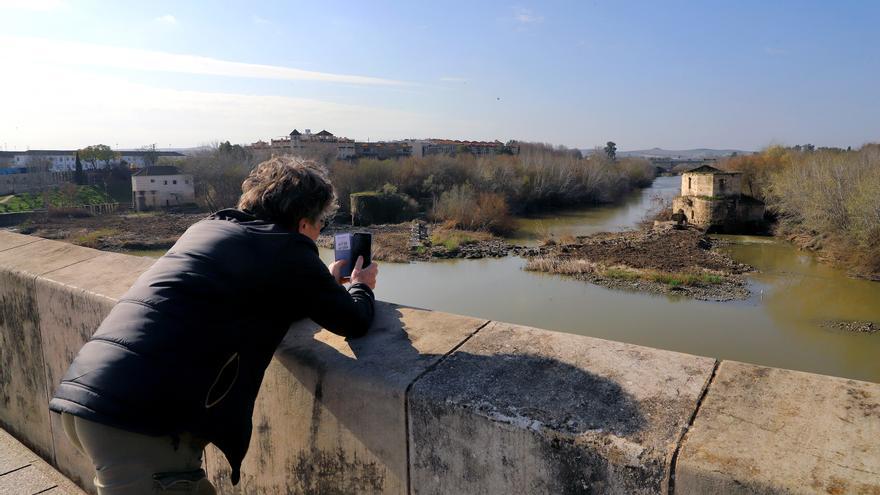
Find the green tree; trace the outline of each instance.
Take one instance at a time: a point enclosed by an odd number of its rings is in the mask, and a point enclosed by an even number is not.
[[[248,154],[246,149],[241,146],[237,144],[233,146],[228,140],[225,142],[221,142],[218,147],[218,151],[223,154],[224,154],[239,158],[246,158]]]
[[[99,161],[104,162],[105,167],[109,167],[111,161],[118,157],[118,153],[114,152],[109,146],[101,144],[97,144],[79,150],[78,152],[82,159],[88,163],[90,163],[93,169],[97,169],[97,165]]]
[[[77,185],[85,185],[86,179],[79,153],[80,152],[76,152],[75,159],[75,169],[74,180]]]
[[[615,161],[616,157],[617,146],[615,142],[609,141],[604,148],[604,151],[610,160]]]

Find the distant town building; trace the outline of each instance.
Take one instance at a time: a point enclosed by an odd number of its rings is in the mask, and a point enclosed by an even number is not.
[[[303,133],[295,129],[286,136],[272,139],[268,142],[260,140],[249,145],[249,149],[269,151],[279,154],[294,154],[312,156],[330,155],[339,160],[355,158],[355,142],[349,139],[335,136],[325,129],[313,135],[310,129],[305,129]]]
[[[185,155],[179,152],[169,151],[149,151],[135,150],[133,151],[119,151],[119,158],[111,163],[116,164],[126,164],[133,169],[139,169],[149,166],[156,165],[159,159],[163,159],[163,161],[179,161],[184,159]]]
[[[0,152],[0,195],[27,193],[36,193],[59,185],[72,179],[68,175],[62,172],[53,172],[52,168],[53,162],[46,158],[24,161],[24,165],[18,165],[23,161],[18,159],[20,152]]]
[[[503,153],[518,154],[518,147],[513,148],[497,140],[492,142],[482,141],[453,140],[443,139],[432,139],[428,141],[423,153],[427,155],[445,154],[450,155],[469,153],[475,156],[489,156]]]
[[[78,150],[29,150],[23,151],[0,152],[0,166],[11,167],[26,167],[30,164],[38,161],[48,164],[51,172],[75,171],[75,157]],[[155,163],[150,162],[163,158],[173,160],[183,159],[184,155],[178,152],[160,151],[129,150],[127,151],[119,151],[116,159],[109,161],[111,166],[123,164],[127,165],[134,169],[138,169]],[[104,168],[106,164],[102,161],[92,164],[82,160],[83,169],[87,170]]]
[[[326,130],[313,134],[308,128],[301,133],[295,128],[289,135],[272,139],[268,142],[260,140],[251,144],[249,148],[255,150],[266,150],[282,154],[319,155],[325,156],[335,154],[336,159],[343,160],[358,158],[376,158],[380,159],[410,157],[422,157],[432,155],[453,155],[468,153],[477,156],[486,156],[505,153],[510,154],[519,154],[519,146],[514,140],[505,144],[499,141],[468,141],[441,139],[434,139],[364,142],[338,137]]]
[[[175,166],[148,166],[132,174],[132,205],[137,211],[189,204],[195,201],[193,176],[188,174],[181,174]]]
[[[0,169],[14,166],[15,156],[14,152],[0,151]]]
[[[764,211],[764,204],[756,199],[741,193],[742,174],[738,172],[726,172],[710,166],[704,165],[681,175],[681,194],[673,199],[673,212],[685,218],[689,224],[715,231],[733,232],[755,226],[763,221]]]
[[[355,158],[373,158],[378,159],[401,158],[412,156],[412,147],[410,143],[405,141],[380,141],[376,142],[355,142]]]

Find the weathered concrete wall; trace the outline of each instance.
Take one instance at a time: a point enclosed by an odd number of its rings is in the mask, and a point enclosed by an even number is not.
[[[493,322],[449,356],[441,366],[415,383],[410,398],[412,480],[414,493],[613,493],[618,494],[663,493],[668,484],[672,456],[714,368],[716,360],[632,345]]]
[[[376,320],[367,337],[351,341],[322,330],[310,322],[303,322],[292,328],[276,355],[260,394],[254,417],[255,427],[248,458],[242,470],[242,480],[237,491],[229,484],[227,466],[218,451],[212,451],[209,463],[215,481],[224,493],[407,493],[407,449],[405,393],[408,386],[422,373],[439,362],[443,355],[488,322],[483,320],[379,303]]]
[[[208,449],[205,466],[222,493],[843,493],[880,493],[880,385],[724,361],[719,367],[713,359],[382,303],[374,326],[366,338],[347,341],[305,322],[295,323],[270,366],[254,412],[254,436],[239,486],[231,487],[226,462],[216,450]],[[91,493],[92,466],[68,445],[55,416],[47,413],[46,402],[75,354],[119,297],[153,260],[97,251],[0,231],[0,424]]]
[[[721,364],[691,429],[685,438],[679,455],[676,482],[676,493],[774,494],[781,493],[880,494],[880,384],[870,383],[727,361]]]
[[[48,413],[47,403],[72,359],[109,311],[115,301],[154,260],[103,252],[39,238],[0,232],[0,358],[0,424],[67,476],[88,490],[94,492],[92,481],[94,470],[88,460],[73,448],[65,438],[57,415]]]

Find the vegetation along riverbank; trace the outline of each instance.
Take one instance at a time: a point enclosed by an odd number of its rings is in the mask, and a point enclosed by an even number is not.
[[[817,254],[821,258],[843,267],[854,275],[880,282],[880,144],[868,144],[858,149],[817,149],[810,145],[790,147],[771,147],[757,154],[732,157],[718,164],[720,168],[743,172],[743,185],[750,195],[765,202],[768,210],[776,219],[775,234]]]
[[[635,158],[611,158],[602,152],[583,157],[580,151],[538,143],[520,143],[517,155],[499,154],[477,157],[470,154],[440,155],[381,160],[376,159],[336,160],[334,155],[304,153],[305,157],[314,159],[326,166],[339,198],[339,221],[346,222],[352,218],[352,197],[370,197],[372,203],[379,203],[379,212],[362,222],[356,217],[354,223],[393,224],[418,218],[437,223],[447,223],[450,228],[505,234],[511,230],[517,215],[570,207],[615,203],[635,189],[650,186],[655,176],[655,170],[648,160]],[[253,167],[268,155],[238,146],[221,146],[190,155],[178,165],[195,178],[197,200],[205,209],[212,210],[233,206],[239,197],[241,182]]]
[[[743,275],[753,268],[735,261],[729,257],[712,249],[712,240],[699,230],[689,229],[658,228],[609,233],[566,239],[536,248],[521,249],[519,253],[528,258],[527,270],[566,275],[609,288],[666,294],[674,294],[701,300],[724,301],[749,298],[750,293]]]

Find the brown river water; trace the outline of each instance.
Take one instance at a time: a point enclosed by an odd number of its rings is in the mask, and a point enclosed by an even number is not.
[[[523,271],[525,260],[518,257],[402,264],[381,263],[377,298],[395,303],[695,354],[870,381],[880,382],[880,332],[872,334],[849,333],[824,327],[822,323],[830,319],[880,322],[880,283],[855,279],[785,242],[768,237],[746,236],[718,236],[734,242],[724,248],[733,258],[756,267],[759,271],[748,276],[753,295],[749,300],[723,303],[697,301],[678,297],[612,290],[556,275]],[[533,245],[542,235],[582,235],[634,227],[654,205],[656,195],[672,197],[680,186],[680,177],[659,177],[650,188],[638,191],[618,205],[564,211],[522,220],[511,242]],[[333,256],[331,250],[321,249],[321,255],[329,264]],[[159,256],[163,252],[145,252],[137,254]]]
[[[756,267],[759,272],[749,276],[753,297],[746,301],[714,303],[667,296],[612,290],[556,275],[523,271],[525,260],[519,257],[403,264],[382,263],[376,295],[380,299],[396,303],[702,355],[858,379],[880,382],[880,332],[872,334],[847,333],[822,327],[822,322],[831,319],[880,321],[880,283],[854,279],[788,244],[769,237],[725,236],[736,244],[724,247],[733,258]],[[540,234],[577,235],[630,228],[646,216],[656,195],[673,196],[679,187],[680,177],[659,177],[651,187],[635,193],[620,205],[569,211],[523,220],[513,242],[534,243]],[[322,249],[322,257],[331,262],[333,252]]]

